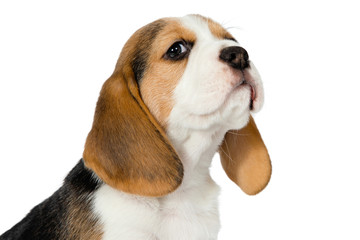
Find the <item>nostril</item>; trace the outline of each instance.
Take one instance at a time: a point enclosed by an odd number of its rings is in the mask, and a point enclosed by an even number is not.
[[[222,49],[219,56],[221,60],[225,62],[233,68],[242,70],[248,67],[249,65],[248,61],[249,57],[247,52],[244,48],[236,46],[232,46],[234,47],[229,47]]]
[[[246,62],[247,61],[249,60],[249,56],[246,50],[244,48],[243,51],[244,50],[243,54],[243,58]]]

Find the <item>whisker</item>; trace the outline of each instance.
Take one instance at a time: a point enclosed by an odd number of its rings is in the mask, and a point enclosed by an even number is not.
[[[229,131],[226,133],[232,134],[238,136],[246,136],[250,134],[241,134],[236,132],[230,131]]]
[[[228,26],[230,27],[226,27],[226,30],[236,29],[237,30],[243,31],[246,30],[242,27],[236,26]]]
[[[222,147],[221,145],[220,148],[223,152],[229,159],[231,163],[235,162],[230,155],[230,154],[227,153]],[[229,153],[229,149],[226,139],[224,139],[224,142]]]

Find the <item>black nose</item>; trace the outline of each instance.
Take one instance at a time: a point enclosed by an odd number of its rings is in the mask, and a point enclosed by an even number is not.
[[[221,50],[219,58],[227,63],[227,64],[236,69],[242,70],[248,67],[249,65],[249,57],[247,52],[244,48],[236,46],[231,46],[233,47],[227,47]]]

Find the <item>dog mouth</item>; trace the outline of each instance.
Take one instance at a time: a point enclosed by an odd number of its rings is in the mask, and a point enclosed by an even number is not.
[[[241,80],[235,85],[234,90],[248,86],[249,86],[251,93],[249,106],[250,110],[253,110],[253,103],[256,99],[257,95],[257,93],[254,81],[248,72],[245,70],[246,71],[241,71]]]

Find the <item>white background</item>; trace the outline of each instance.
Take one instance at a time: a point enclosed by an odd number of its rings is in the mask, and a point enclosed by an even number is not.
[[[17,222],[34,206],[52,194],[61,185],[62,180],[81,157],[86,136],[91,126],[96,101],[102,84],[112,72],[121,48],[130,35],[141,26],[161,17],[200,13],[224,24],[246,49],[262,75],[265,89],[265,107],[255,118],[273,162],[273,177],[267,189],[257,196],[248,196],[227,179],[220,166],[218,155],[213,160],[212,175],[221,187],[220,207],[222,226],[218,239],[360,239],[360,113],[360,76],[359,72],[360,58],[360,7],[353,1],[256,1],[252,0],[220,1],[130,1],[11,1],[1,1],[0,8],[0,234]]]

